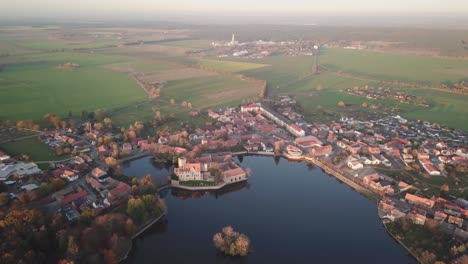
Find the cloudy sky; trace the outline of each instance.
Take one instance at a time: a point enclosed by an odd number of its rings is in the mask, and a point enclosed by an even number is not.
[[[247,13],[251,14],[258,13],[268,14],[279,13],[340,13],[358,14],[363,13],[447,13],[468,13],[468,0],[325,0],[321,1],[311,0],[164,0],[48,0],[2,0],[0,15],[17,16],[45,16],[63,13],[68,15],[75,14],[105,15],[112,14],[141,14],[188,13],[192,14],[203,13],[229,13],[236,14]]]

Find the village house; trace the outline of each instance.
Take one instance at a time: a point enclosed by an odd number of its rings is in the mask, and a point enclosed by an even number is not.
[[[434,220],[439,222],[440,223],[444,222],[447,217],[447,214],[444,213],[440,211],[436,211],[434,215]]]
[[[405,199],[408,203],[416,205],[425,207],[430,209],[434,207],[435,203],[433,200],[431,200],[424,198],[408,193],[405,195]]]
[[[448,223],[453,224],[461,228],[463,225],[464,220],[458,217],[453,216],[449,216],[448,219]]]
[[[68,170],[64,170],[62,174],[60,176],[61,178],[66,179],[71,182],[77,180],[79,177],[80,176],[73,171]]]
[[[362,163],[356,158],[352,156],[348,158],[347,165],[350,169],[354,170],[358,170],[363,168],[364,167]]]
[[[407,214],[406,218],[415,224],[420,225],[424,225],[426,220],[426,216],[413,212],[411,212]]]

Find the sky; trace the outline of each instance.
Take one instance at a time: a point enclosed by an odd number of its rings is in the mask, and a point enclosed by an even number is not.
[[[468,14],[468,0],[325,0],[321,1],[315,0],[164,0],[38,0],[0,0],[0,17],[21,19],[25,18],[70,17],[94,18],[99,17],[145,17],[179,15],[211,15],[215,16],[232,15],[264,16],[279,15],[287,16],[292,15],[333,14],[352,15],[358,16],[365,14],[385,14],[389,15],[443,13]]]

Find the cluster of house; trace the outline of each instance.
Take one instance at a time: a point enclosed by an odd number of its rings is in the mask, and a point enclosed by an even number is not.
[[[180,157],[178,160],[178,167],[174,169],[174,173],[177,177],[176,183],[181,183],[189,181],[197,181],[212,182],[221,185],[229,184],[247,180],[248,175],[247,175],[246,171],[233,161],[231,155],[227,154],[225,155],[208,155],[202,156],[188,163],[186,157]]]
[[[397,100],[402,103],[412,104],[416,104],[420,106],[429,107],[430,105],[421,97],[416,96],[404,93],[405,92],[395,91],[394,89],[368,86],[359,87],[349,88],[345,90],[345,92],[351,94],[373,100],[380,99],[393,99]]]
[[[407,194],[399,199],[396,197],[386,197],[379,202],[379,216],[385,221],[395,221],[398,219],[404,218],[413,223],[419,225],[423,225],[428,221],[436,221],[440,226],[442,231],[459,240],[465,243],[468,239],[468,201],[460,198],[451,201],[438,197],[426,198],[409,193],[405,193]]]
[[[93,161],[89,156],[84,153],[61,162],[54,163],[54,168],[45,173],[34,163],[17,161],[0,150],[0,181],[4,183],[8,189],[10,199],[16,199],[25,192],[35,192],[44,184],[48,184],[50,178],[61,178],[70,183],[52,194],[41,199],[41,205],[52,213],[59,211],[68,221],[73,221],[78,219],[82,211],[88,208],[93,208],[99,211],[104,209],[114,204],[118,204],[127,199],[131,193],[131,189],[129,185],[111,178],[107,175],[106,171],[100,168],[95,168],[91,170]],[[24,177],[27,177],[27,184],[24,183]],[[71,137],[67,137],[67,143]]]
[[[82,141],[70,136],[65,135],[64,133],[60,133],[56,131],[51,131],[42,134],[41,136],[45,144],[47,144],[51,149],[55,149],[58,147],[68,147],[72,148],[71,152],[75,154],[86,153],[90,151],[90,149],[86,142]],[[71,133],[73,132],[70,128],[66,133]]]

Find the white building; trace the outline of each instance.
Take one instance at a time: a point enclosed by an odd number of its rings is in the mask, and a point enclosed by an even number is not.
[[[353,157],[352,157],[348,160],[347,165],[347,166],[353,170],[363,169],[362,168],[364,167],[362,163],[357,159]]]
[[[202,167],[206,172],[207,170],[207,164],[195,163],[186,163],[186,159],[182,157],[178,159],[178,168],[174,168],[174,172],[178,177],[180,182],[181,181],[185,181],[196,180],[198,181],[203,180],[202,173]]]
[[[19,162],[15,164],[4,165],[6,164],[0,164],[0,181],[5,181],[8,177],[13,176],[23,177],[29,175],[33,175],[42,172],[35,163],[29,162],[31,163]]]

